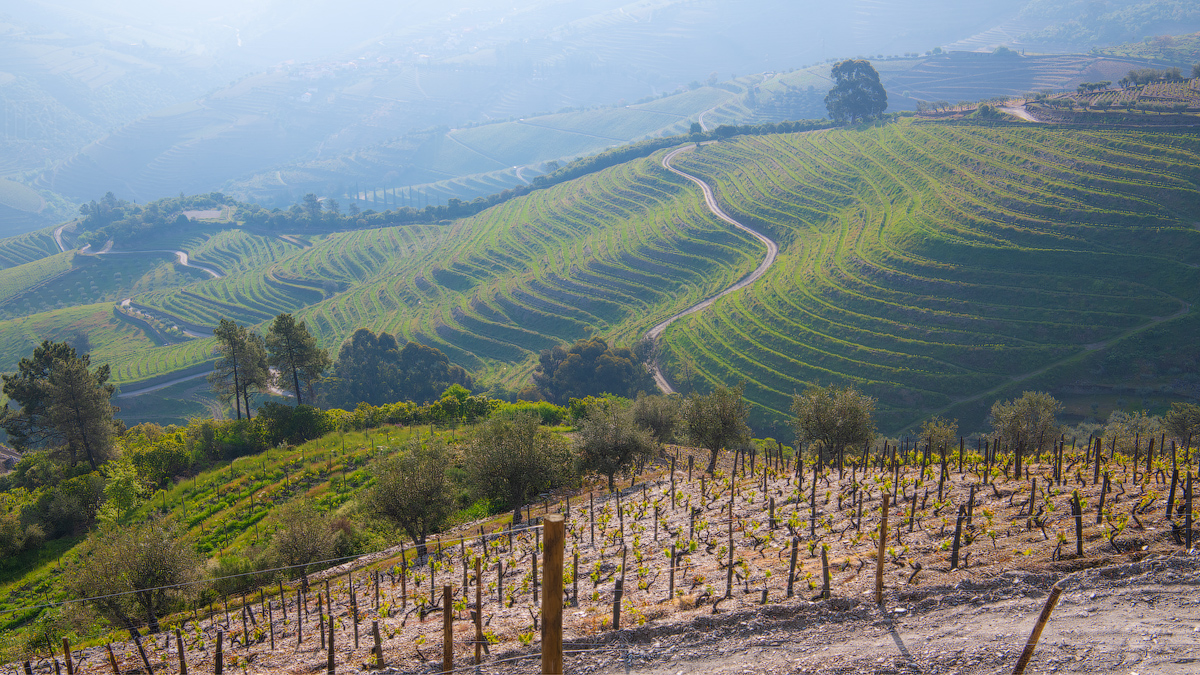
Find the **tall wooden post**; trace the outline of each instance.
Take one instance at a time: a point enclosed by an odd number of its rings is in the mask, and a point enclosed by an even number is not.
[[[565,526],[563,518],[560,514],[550,514],[545,517],[543,524],[545,535],[544,562],[542,578],[544,587],[542,601],[542,675],[563,675],[562,638],[562,617]]]
[[[1056,584],[1051,590],[1037,622],[1013,671],[1013,675],[1022,675],[1033,653],[1042,632],[1049,618],[1059,599],[1063,589]]]
[[[175,633],[180,671],[180,675],[187,675],[187,667],[186,656],[182,639],[181,630],[176,627]]]
[[[447,583],[443,588],[442,608],[443,612],[443,673],[452,673],[453,667],[453,587]]]
[[[70,647],[70,643],[68,637],[62,637],[62,645],[66,667],[68,675],[74,675],[74,667]]]
[[[890,495],[885,493],[883,496],[882,509],[882,516],[880,525],[875,586],[875,597],[877,605],[881,605],[883,601],[883,582],[887,529],[888,514]]]
[[[483,623],[482,612],[482,591],[483,581],[481,569],[481,556],[475,557],[475,582],[476,586],[475,609],[475,627],[476,631],[474,656],[476,665],[480,664],[482,659],[482,646],[484,638],[482,627]]]

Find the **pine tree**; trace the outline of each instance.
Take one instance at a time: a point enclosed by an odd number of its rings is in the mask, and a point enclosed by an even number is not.
[[[266,338],[266,345],[269,355],[267,364],[277,369],[281,381],[290,381],[294,389],[297,405],[303,404],[301,382],[310,389],[329,367],[331,362],[327,352],[319,347],[315,339],[307,329],[304,322],[296,322],[293,316],[285,313],[277,316],[269,328]]]
[[[239,420],[242,416],[243,406],[247,417],[250,418],[250,393],[265,390],[269,383],[265,345],[261,336],[250,332],[247,328],[227,319],[223,319],[213,332],[219,343],[218,348],[222,357],[216,362],[213,374],[208,378],[220,400],[233,403]]]

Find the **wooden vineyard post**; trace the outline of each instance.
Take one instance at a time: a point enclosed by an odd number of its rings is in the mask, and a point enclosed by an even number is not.
[[[283,585],[281,579],[278,583],[278,587],[281,607],[283,618],[286,621],[288,618],[286,604],[287,597],[284,593]]]
[[[453,587],[447,583],[443,588],[442,608],[443,612],[443,673],[451,673],[453,669],[453,615],[452,611],[453,601]]]
[[[107,653],[109,663],[114,675],[121,675],[119,667],[114,653],[111,647],[111,644],[106,643],[105,646]],[[219,660],[216,671],[219,675]],[[220,631],[218,631],[218,640],[220,639]],[[218,641],[218,655],[219,653],[219,646],[220,642]]]
[[[823,584],[822,599],[828,599],[831,597],[830,586],[830,574],[827,550],[823,544],[821,547],[821,553],[823,576]]]
[[[268,603],[267,610],[268,631],[270,635],[270,645],[271,651],[275,651],[275,638],[274,631],[273,610],[272,603]]]
[[[1189,551],[1192,549],[1193,533],[1192,534],[1193,516],[1192,473],[1190,465],[1187,468],[1187,477],[1185,490],[1185,549]]]
[[[769,500],[769,526],[771,530],[777,529],[777,524],[775,516],[775,499],[772,495]]]
[[[875,597],[877,605],[882,605],[883,601],[883,584],[885,553],[886,549],[887,526],[890,495],[885,493],[883,497],[881,522],[880,526],[875,585]]]
[[[476,586],[475,609],[475,647],[474,654],[475,664],[478,665],[482,662],[482,649],[484,637],[482,627],[483,623],[482,610],[482,590],[483,582],[481,568],[481,557],[477,556],[475,559],[475,582]]]
[[[176,627],[175,634],[180,671],[180,675],[187,675],[187,667],[186,656],[182,639],[181,630]]]
[[[372,621],[372,634],[374,641],[374,645],[372,650],[373,660],[372,668],[376,669],[382,669],[384,664],[383,659],[382,643],[378,619]]]
[[[618,578],[615,583],[612,617],[613,630],[620,630],[621,603],[623,594],[623,578]]]
[[[1044,628],[1062,593],[1062,588],[1056,584],[1052,589],[1032,632],[1025,646],[1021,656],[1013,671],[1013,675],[1022,675],[1031,658],[1037,643]]]
[[[734,507],[733,497],[731,497],[729,504],[728,539],[727,585],[724,598],[732,598],[733,566],[734,555],[733,546],[733,529]]]
[[[579,556],[577,550],[573,550],[572,567],[572,596],[571,607],[579,607],[578,596],[578,568]]]
[[[216,646],[214,660],[214,675],[222,675],[223,671],[223,646],[224,630],[217,630]],[[114,671],[116,671],[116,663],[114,658],[113,662],[114,666]],[[110,650],[110,658],[111,656],[111,648]]]
[[[965,506],[960,505],[957,516],[954,536],[952,544],[951,559],[951,570],[957,569],[959,560],[959,550],[961,538],[962,525],[965,518]]]
[[[563,575],[564,559],[563,554],[565,535],[565,529],[563,517],[557,514],[546,515],[543,524],[545,534],[545,543],[542,578],[544,587],[542,602],[542,675],[563,675],[562,634]]]
[[[327,675],[335,675],[335,626],[332,609],[331,598],[327,591],[326,596],[326,606],[330,608],[328,626],[327,655],[327,665],[326,667]]]
[[[325,621],[325,616],[323,608],[323,598],[319,591],[318,593],[318,614],[320,642],[319,647],[321,649],[326,649],[326,644]]]
[[[791,546],[791,551],[788,577],[787,584],[787,598],[793,597],[793,593],[798,550],[799,536],[793,536]]]
[[[676,563],[676,544],[672,542],[670,549],[669,576],[669,589],[668,600],[673,600],[675,596],[675,585]]]
[[[74,675],[74,670],[73,661],[70,648],[70,643],[68,637],[62,637],[62,645],[65,663],[68,675]]]
[[[1083,546],[1083,528],[1082,523],[1083,515],[1080,497],[1078,490],[1074,490],[1072,498],[1072,518],[1074,521],[1076,536],[1076,546],[1077,554],[1080,558],[1084,555]]]

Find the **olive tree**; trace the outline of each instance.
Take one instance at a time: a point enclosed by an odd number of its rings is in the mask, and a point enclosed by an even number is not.
[[[791,409],[796,437],[801,441],[820,444],[816,456],[818,466],[823,466],[826,462],[842,458],[845,448],[868,444],[875,436],[875,425],[872,417],[875,409],[875,399],[860,392],[850,386],[831,385],[824,387],[810,387],[801,394],[794,395]]]
[[[501,502],[513,510],[513,524],[521,521],[521,508],[534,496],[569,478],[572,464],[569,442],[540,425],[540,419],[536,414],[522,412],[508,416],[494,417],[476,426],[465,448],[464,462],[468,480],[480,495]]]
[[[1166,431],[1180,442],[1185,448],[1190,448],[1193,439],[1200,437],[1200,405],[1178,402],[1172,404],[1171,408],[1164,417],[1164,427]]]
[[[652,457],[657,446],[651,433],[635,423],[631,409],[618,407],[615,403],[607,403],[590,412],[579,424],[576,448],[581,468],[585,471],[591,471],[607,476],[609,491],[615,490],[615,478],[618,473],[627,472],[637,461]]]
[[[740,384],[734,388],[719,386],[711,393],[706,395],[692,394],[683,402],[682,413],[688,435],[694,443],[708,450],[710,454],[706,472],[712,474],[715,470],[717,457],[721,449],[732,448],[746,443],[750,436],[750,430],[746,423],[748,409],[742,395],[744,387]]]
[[[290,569],[292,576],[301,575],[307,588],[307,572],[314,570],[314,563],[330,560],[336,553],[341,532],[333,527],[331,520],[327,515],[320,512],[310,500],[301,498],[288,502],[277,513],[278,528],[270,544],[270,552],[277,564]]]
[[[995,436],[1007,444],[1014,453],[1014,473],[1020,475],[1022,456],[1027,450],[1039,453],[1047,440],[1053,440],[1058,434],[1057,415],[1062,409],[1062,404],[1046,392],[1023,392],[1021,398],[1004,402],[997,401],[992,407],[990,414],[990,420]]]
[[[680,399],[676,396],[653,395],[639,394],[631,409],[632,420],[636,425],[645,429],[652,435],[656,443],[661,446],[674,440],[676,430],[680,423]]]
[[[167,611],[171,600],[187,594],[194,589],[193,583],[201,579],[201,560],[189,542],[183,539],[170,521],[160,518],[141,523],[119,527],[105,527],[91,536],[86,549],[70,576],[69,585],[75,597],[85,600],[114,623],[136,632],[137,617],[143,617],[150,633],[159,631],[158,616]]]
[[[450,460],[450,452],[439,438],[424,446],[420,440],[412,439],[399,455],[391,457],[381,462],[375,473],[376,483],[367,495],[366,504],[372,512],[404,530],[416,546],[418,557],[425,557],[427,536],[441,529],[446,519],[453,512],[453,502],[446,473]]]

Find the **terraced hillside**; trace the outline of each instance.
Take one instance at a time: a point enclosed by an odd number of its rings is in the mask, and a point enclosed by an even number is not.
[[[1119,382],[1167,395],[1197,367],[1186,337],[1200,326],[1190,308],[1198,291],[1200,141],[1190,132],[1092,131],[1029,125],[992,126],[904,121],[877,128],[737,138],[685,152],[673,164],[708,181],[726,211],[780,243],[780,257],[762,280],[669,327],[663,337],[664,366],[679,391],[745,380],[760,428],[782,424],[792,392],[814,383],[853,382],[880,399],[882,430],[897,431],[937,411],[959,415],[968,429],[982,421],[978,407],[1023,386],[1087,388]],[[762,260],[763,245],[715,218],[705,207],[697,186],[661,167],[663,152],[515,199],[467,219],[302,238],[236,230],[195,233],[176,242],[199,263],[222,270],[222,279],[178,267],[164,253],[138,279],[171,273],[165,288],[138,284],[131,301],[170,323],[203,332],[224,316],[260,326],[280,311],[296,312],[332,351],[357,327],[384,330],[440,348],[484,382],[516,389],[527,383],[538,350],[595,333],[628,344],[662,320],[738,281]],[[211,358],[211,339],[127,349],[113,329],[92,344],[112,363],[114,381],[129,384],[195,366]],[[119,256],[102,256],[57,294],[59,304],[92,302],[115,289],[105,271]],[[48,307],[25,325],[61,331],[96,320],[74,317],[70,307]],[[5,346],[36,337],[26,328]]]
[[[700,379],[715,382],[747,381],[747,396],[761,406],[759,419],[785,418],[791,393],[811,383],[854,382],[880,399],[882,429],[900,429],[925,414],[949,408],[967,415],[976,396],[1001,392],[1015,380],[1106,347],[1118,353],[1129,347],[1119,339],[1174,317],[1161,331],[1186,342],[1180,331],[1193,325],[1200,256],[1199,141],[1195,136],[959,125],[903,124],[868,130],[741,138],[683,156],[678,166],[715,183],[725,210],[773,235],[785,246],[779,262],[760,283],[672,326],[664,336],[674,377],[690,369]]]
[[[748,236],[732,233],[703,208],[681,179],[664,171],[653,157],[623,165],[501,205],[472,218],[436,225],[417,225],[331,235],[279,261],[264,261],[251,269],[183,288],[133,296],[135,304],[158,310],[191,324],[212,325],[222,316],[257,324],[282,311],[298,312],[333,350],[358,326],[387,331],[437,346],[470,369],[488,372],[512,387],[524,382],[536,351],[598,330],[625,342],[636,338],[643,318],[667,315],[729,285],[753,265],[757,253]],[[114,363],[114,379],[126,382],[160,374],[136,359]],[[184,349],[197,356],[200,342],[155,348],[144,361],[177,363]]]

